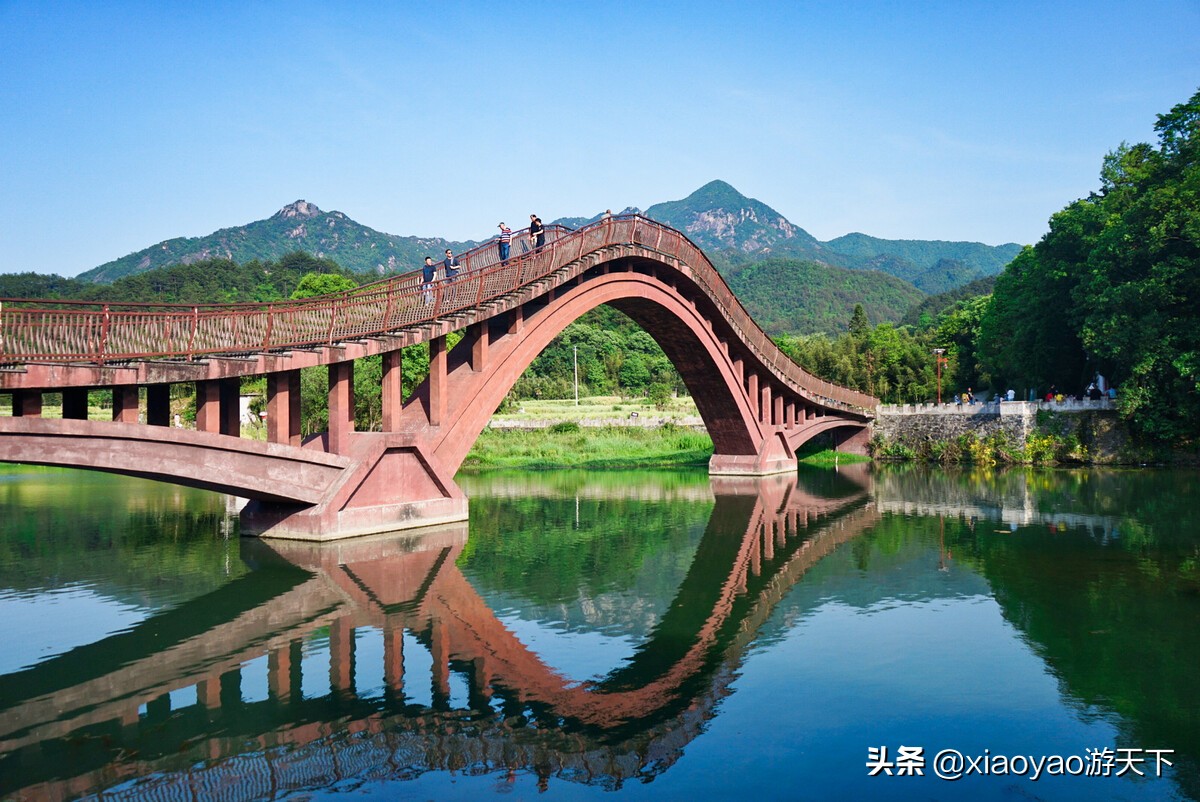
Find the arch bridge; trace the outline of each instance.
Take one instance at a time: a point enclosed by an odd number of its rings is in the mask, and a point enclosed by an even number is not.
[[[878,399],[813,377],[790,360],[751,319],[702,251],[680,232],[642,216],[618,216],[575,230],[551,225],[545,246],[531,249],[519,235],[521,252],[502,262],[490,241],[460,256],[461,274],[425,285],[416,272],[317,299],[267,304],[193,306],[0,300],[0,393],[11,393],[13,417],[0,419],[0,461],[99,469],[222,491],[252,499],[243,513],[244,530],[270,536],[320,540],[466,519],[467,499],[452,478],[489,418],[527,366],[567,325],[592,308],[605,303],[627,314],[658,342],[687,385],[714,443],[709,472],[716,475],[763,475],[796,469],[796,448],[815,435],[830,431],[841,448],[862,449]],[[353,386],[355,359],[382,356],[382,432],[355,432]],[[318,366],[328,369],[328,431],[302,441],[300,430],[300,369]],[[267,377],[267,443],[240,439],[239,386],[243,376]],[[407,400],[401,396],[402,347],[425,342],[431,351],[429,375]],[[171,428],[170,387],[179,383],[196,383],[196,430]],[[87,420],[88,391],[112,391],[112,421]],[[62,420],[40,416],[45,393],[62,393]],[[463,334],[452,350],[446,338],[451,331]]]

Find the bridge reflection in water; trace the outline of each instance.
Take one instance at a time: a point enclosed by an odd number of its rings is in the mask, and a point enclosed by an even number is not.
[[[468,529],[464,523],[428,532],[421,538],[370,538],[326,544],[242,540],[243,557],[255,570],[198,599],[151,617],[133,628],[0,678],[0,797],[59,799],[102,792],[105,799],[246,799],[333,785],[344,779],[407,779],[435,769],[484,774],[522,771],[610,788],[670,768],[715,712],[756,633],[788,591],[816,562],[875,523],[879,514],[868,496],[867,473],[828,474],[817,489],[792,476],[720,478],[681,490],[713,506],[705,530],[674,600],[629,660],[602,678],[574,682],[552,669],[504,625],[458,568]],[[328,631],[328,677],[306,677],[305,642]],[[248,673],[266,661],[266,698],[243,692]],[[382,636],[382,652],[360,648],[365,633]]]

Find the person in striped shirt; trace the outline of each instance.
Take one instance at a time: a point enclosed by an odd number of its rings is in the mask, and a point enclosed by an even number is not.
[[[498,245],[500,261],[502,265],[506,263],[509,258],[511,245],[512,233],[511,229],[506,226],[504,222],[500,222],[499,227],[500,231],[498,239]]]

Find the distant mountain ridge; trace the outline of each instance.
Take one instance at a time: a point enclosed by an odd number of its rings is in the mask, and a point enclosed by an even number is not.
[[[981,243],[911,240],[884,240],[855,232],[823,243],[764,203],[744,196],[725,182],[716,179],[682,200],[650,206],[644,214],[686,232],[704,250],[722,254],[728,272],[735,273],[739,265],[774,257],[792,257],[855,270],[872,269],[903,279],[929,295],[943,292],[985,276],[996,275],[1022,248],[1014,242],[992,247]]]
[[[936,294],[1000,272],[1021,248],[1013,243],[993,247],[979,243],[911,240],[884,240],[855,232],[823,243],[761,201],[746,197],[724,181],[715,180],[683,199],[651,205],[643,214],[681,230],[707,251],[728,278],[747,264],[770,258],[800,259],[853,270],[876,270],[907,281],[926,294]],[[210,258],[224,258],[239,262],[277,260],[294,251],[304,251],[318,257],[331,259],[354,273],[379,275],[416,268],[425,256],[450,248],[458,252],[478,243],[431,237],[406,237],[383,233],[362,225],[338,211],[325,212],[310,202],[298,199],[266,219],[217,231],[204,237],[171,239],[79,274],[79,279],[107,284],[121,277],[176,264],[188,264]],[[553,222],[576,227],[599,218],[565,217]]]
[[[189,264],[207,259],[220,258],[238,262],[278,260],[291,252],[303,251],[318,257],[331,259],[354,273],[379,275],[417,269],[427,254],[436,256],[449,247],[457,252],[473,246],[474,242],[457,242],[435,237],[408,237],[386,234],[357,223],[340,211],[325,212],[303,199],[285,206],[269,218],[241,226],[222,229],[204,237],[171,239],[81,273],[79,279],[108,284],[118,278],[172,265]]]

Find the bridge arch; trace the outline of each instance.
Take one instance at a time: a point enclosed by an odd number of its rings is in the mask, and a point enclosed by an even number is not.
[[[715,333],[712,322],[677,287],[658,277],[654,270],[635,270],[631,264],[617,270],[601,269],[584,276],[581,282],[560,292],[534,316],[525,320],[522,335],[509,343],[497,342],[490,357],[499,364],[495,369],[478,373],[461,368],[461,376],[450,376],[451,397],[461,401],[448,410],[448,422],[429,442],[442,465],[455,472],[496,408],[529,365],[567,326],[595,307],[607,304],[628,315],[656,340],[677,370],[691,393],[719,454],[756,455],[765,434],[756,409],[752,408],[733,357]]]

